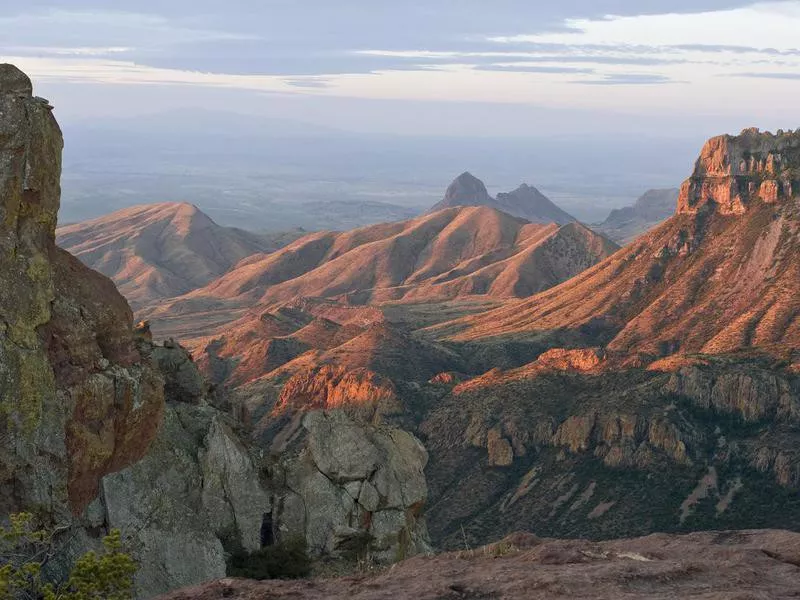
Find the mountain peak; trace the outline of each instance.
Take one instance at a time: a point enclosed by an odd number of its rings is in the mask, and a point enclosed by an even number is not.
[[[511,192],[498,194],[496,199],[490,196],[484,183],[469,172],[464,172],[453,181],[448,188],[442,201],[433,206],[429,212],[435,212],[456,206],[487,206],[514,216],[536,223],[556,223],[562,225],[577,220],[561,209],[534,187],[524,183]]]
[[[454,180],[447,189],[444,200],[447,206],[468,205],[481,205],[491,203],[491,199],[484,183],[469,172],[464,172],[456,178]]]
[[[712,138],[705,144],[697,161],[692,175],[682,186],[677,209],[678,214],[694,214],[706,205],[713,206],[720,214],[735,215],[742,214],[757,200],[768,203],[774,203],[788,200],[800,193],[800,130],[787,132],[780,130],[775,134],[754,128],[742,130],[738,136],[724,135]]]
[[[498,194],[496,201],[498,208],[513,215],[538,223],[545,223],[554,222],[561,225],[576,221],[576,219],[561,209],[536,188],[526,183],[523,183],[511,192]]]

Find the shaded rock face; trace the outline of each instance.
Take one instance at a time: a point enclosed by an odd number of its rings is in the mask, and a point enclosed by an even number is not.
[[[274,519],[278,539],[297,532],[304,532],[310,551],[317,555],[347,556],[348,552],[368,549],[372,556],[383,563],[391,562],[429,551],[430,547],[423,509],[428,496],[424,470],[429,457],[422,443],[411,434],[396,428],[372,426],[357,422],[342,411],[314,411],[298,415],[276,439],[271,452],[278,457],[273,479],[277,495]]]
[[[780,132],[776,135],[761,132],[757,129],[746,129],[738,136],[721,136],[713,138],[706,143],[696,164],[694,174],[682,185],[678,203],[678,213],[694,213],[711,202],[721,214],[743,214],[754,200],[759,199],[763,202],[772,203],[789,200],[800,192],[800,131],[786,133]]]
[[[133,463],[143,456],[159,426],[163,404],[161,377],[140,356],[133,340],[131,311],[111,283],[55,247],[54,234],[60,197],[61,133],[46,101],[33,97],[30,80],[12,65],[0,65],[0,292],[0,437],[4,440],[0,452],[0,513],[40,509],[55,520],[65,520],[82,511],[96,494],[100,477]]]

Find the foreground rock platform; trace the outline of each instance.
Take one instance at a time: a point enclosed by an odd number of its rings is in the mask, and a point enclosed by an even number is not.
[[[219,598],[238,600],[273,600],[288,598],[300,600],[367,599],[372,600],[410,598],[417,600],[498,599],[657,599],[689,598],[696,599],[775,599],[800,597],[800,534],[776,530],[695,533],[682,536],[656,534],[641,538],[604,542],[544,540],[529,534],[515,534],[495,544],[478,549],[450,553],[428,558],[412,558],[376,576],[354,576],[327,580],[253,582],[245,580],[225,579],[165,596],[160,600],[215,600]]]

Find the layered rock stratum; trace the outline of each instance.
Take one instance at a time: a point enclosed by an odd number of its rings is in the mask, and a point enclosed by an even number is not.
[[[496,198],[492,198],[489,194],[484,183],[469,172],[465,172],[457,177],[449,186],[443,199],[432,207],[429,212],[435,212],[448,208],[459,206],[486,206],[535,223],[544,224],[554,223],[562,225],[578,221],[556,205],[536,188],[524,183],[511,192],[498,194]]]

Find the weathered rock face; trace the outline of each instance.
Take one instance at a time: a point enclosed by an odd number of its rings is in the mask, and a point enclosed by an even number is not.
[[[166,411],[164,424],[146,457],[131,467],[103,478],[98,510],[102,516],[99,522],[110,528],[119,528],[131,541],[134,557],[139,565],[136,578],[138,597],[147,598],[183,586],[221,577],[226,574],[226,553],[240,548],[251,551],[261,548],[260,534],[264,515],[271,511],[269,492],[260,482],[258,470],[225,415],[211,407],[180,404],[171,404]]]
[[[40,509],[55,521],[69,520],[71,514],[80,514],[96,494],[100,477],[133,463],[143,456],[158,428],[163,406],[162,382],[156,371],[139,355],[133,339],[131,311],[111,283],[54,246],[54,233],[60,197],[61,134],[47,101],[33,97],[31,82],[22,72],[10,65],[0,65],[0,436],[4,440],[0,452],[0,513]]]
[[[725,135],[713,138],[706,143],[696,164],[694,173],[682,186],[678,202],[678,213],[695,213],[702,207],[711,202],[721,214],[743,214],[754,200],[759,199],[763,202],[773,203],[790,199],[800,192],[800,131],[776,134],[762,133],[757,129],[746,129],[738,136]]]
[[[380,562],[391,562],[430,550],[427,529],[422,512],[428,495],[424,471],[428,457],[425,447],[412,434],[395,428],[366,425],[350,418],[342,411],[299,413],[293,422],[276,440],[284,445],[272,447],[278,458],[273,477],[277,494],[274,522],[279,537],[304,532],[310,550],[317,555],[347,556],[349,552],[367,551]]]

